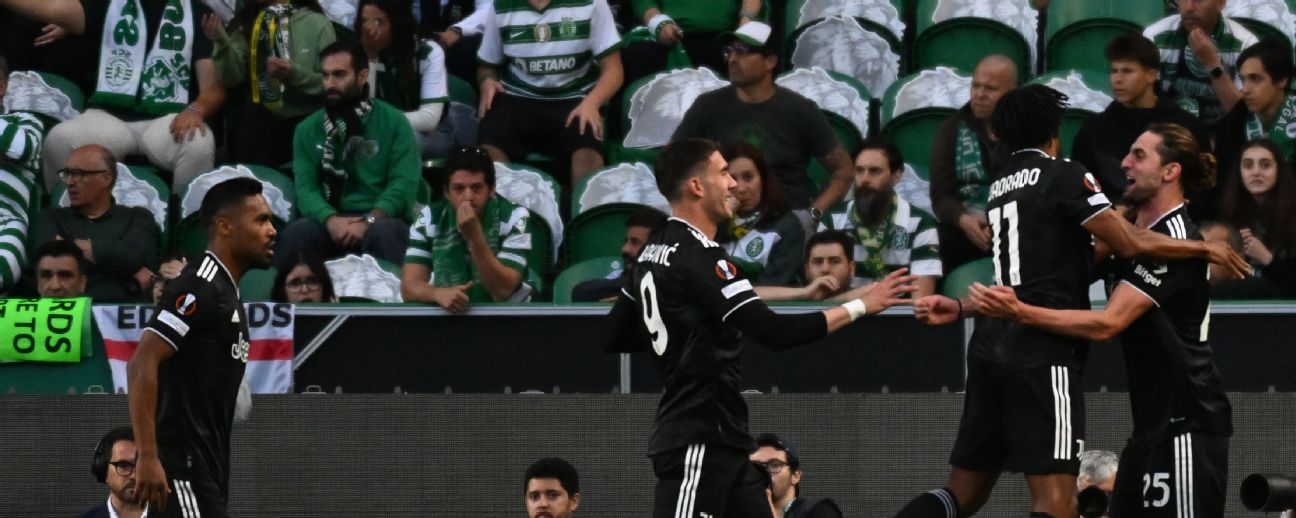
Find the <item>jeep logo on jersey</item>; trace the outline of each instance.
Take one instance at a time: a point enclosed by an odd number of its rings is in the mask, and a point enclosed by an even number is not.
[[[244,363],[248,363],[250,344],[240,332],[239,341],[231,345],[231,357],[236,360],[242,361]]]
[[[1093,192],[1098,193],[1102,191],[1101,185],[1097,182],[1094,176],[1090,173],[1086,172],[1083,180],[1085,187]]]
[[[192,294],[184,294],[177,298],[175,302],[175,308],[178,314],[182,316],[192,316],[196,310],[196,296]]]
[[[717,261],[715,271],[716,275],[722,280],[727,281],[734,279],[737,274],[737,268],[733,263],[726,259],[721,259]]]

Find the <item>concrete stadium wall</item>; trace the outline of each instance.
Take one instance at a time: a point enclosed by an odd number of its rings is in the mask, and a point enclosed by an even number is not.
[[[256,396],[252,420],[235,426],[231,511],[238,517],[382,516],[387,517],[523,517],[522,475],[529,462],[544,456],[564,456],[580,470],[583,497],[579,517],[628,517],[649,515],[654,478],[644,451],[656,403],[656,395],[326,395]],[[850,517],[889,516],[916,493],[944,484],[946,460],[961,409],[962,396],[951,393],[919,394],[779,394],[750,396],[753,432],[774,431],[800,444],[805,472],[804,494],[833,496]],[[129,423],[124,396],[0,396],[0,488],[0,516],[70,516],[104,501],[107,489],[94,481],[88,469],[94,444],[108,428]],[[1236,432],[1231,445],[1228,516],[1246,516],[1236,493],[1242,477],[1257,472],[1296,474],[1296,393],[1233,393]],[[1129,431],[1127,395],[1121,393],[1089,393],[1087,447],[1120,450]],[[981,516],[1024,516],[1030,499],[1020,475],[1005,475]]]

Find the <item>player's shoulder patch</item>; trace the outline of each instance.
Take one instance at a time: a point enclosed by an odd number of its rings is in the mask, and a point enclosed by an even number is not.
[[[716,261],[714,269],[714,272],[721,281],[730,281],[736,278],[738,274],[738,270],[735,264],[727,258],[721,258]]]
[[[205,255],[195,271],[195,275],[200,278],[209,283],[213,281],[221,268],[218,262],[209,255]]]

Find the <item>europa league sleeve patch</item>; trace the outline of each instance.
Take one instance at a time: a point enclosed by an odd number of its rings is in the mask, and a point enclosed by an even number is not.
[[[197,311],[197,297],[191,293],[187,293],[178,297],[175,301],[175,309],[177,314],[186,317],[191,316]]]
[[[1097,182],[1094,176],[1090,173],[1086,172],[1083,179],[1084,186],[1089,190],[1095,193],[1101,193],[1102,191],[1101,185]]]
[[[737,268],[732,262],[726,259],[721,259],[717,261],[715,268],[715,273],[717,277],[724,281],[729,281],[734,279],[737,275]]]

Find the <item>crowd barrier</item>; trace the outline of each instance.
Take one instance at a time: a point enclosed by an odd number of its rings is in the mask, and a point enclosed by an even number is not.
[[[529,463],[543,456],[564,456],[580,470],[582,501],[577,516],[609,518],[649,516],[654,480],[645,451],[657,398],[650,394],[407,394],[298,394],[255,396],[251,420],[234,425],[230,513],[239,517],[524,517],[523,473]],[[942,485],[963,397],[953,393],[791,394],[748,395],[753,432],[776,431],[799,445],[804,468],[803,493],[833,497],[849,517],[888,517],[915,494]],[[108,428],[129,423],[126,397],[118,395],[77,396],[9,396],[0,399],[0,437],[6,469],[0,471],[0,516],[67,517],[104,502],[108,491],[90,475],[91,449]],[[1243,511],[1238,496],[1239,481],[1251,472],[1296,474],[1296,393],[1230,393],[1236,430],[1230,448],[1227,517],[1261,516]],[[1120,451],[1130,430],[1127,396],[1116,392],[1087,395],[1088,447]],[[1029,508],[1029,494],[1020,475],[1005,475],[980,517],[1025,516]]]

